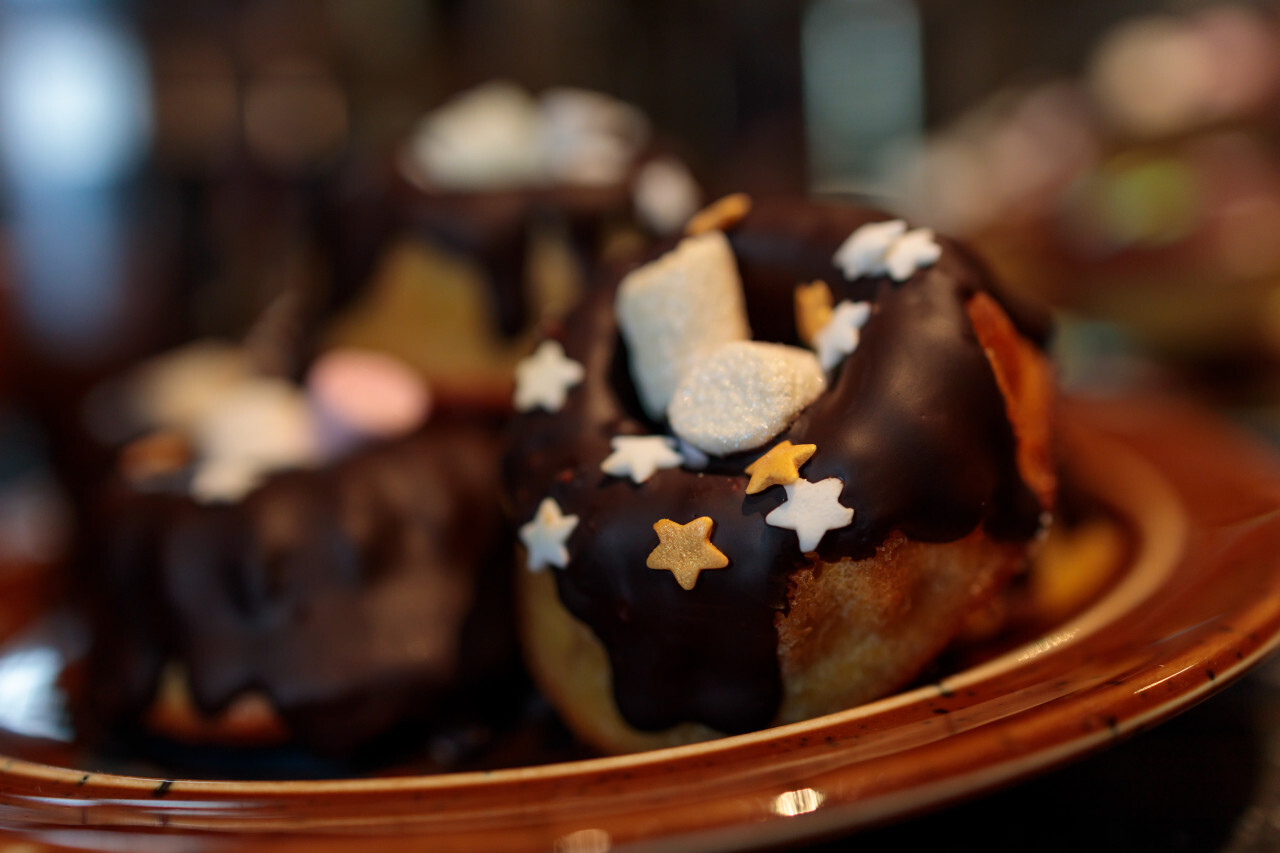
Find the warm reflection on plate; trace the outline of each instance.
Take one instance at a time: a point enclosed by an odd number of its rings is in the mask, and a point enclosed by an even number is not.
[[[105,849],[193,849],[233,841],[237,849],[378,851],[417,846],[446,850],[739,849],[822,835],[893,818],[980,792],[1092,751],[1181,711],[1238,677],[1277,644],[1280,614],[1280,460],[1197,410],[1166,401],[1072,402],[1065,407],[1064,446],[1072,477],[1121,515],[1131,535],[1122,574],[1092,604],[1056,627],[984,661],[885,700],[807,722],[672,750],[493,771],[290,782],[201,781],[102,774],[72,765],[95,759],[76,754],[58,706],[47,704],[60,667],[79,653],[78,637],[54,610],[22,625],[0,623],[10,641],[0,662],[0,723],[29,737],[0,740],[12,758],[0,759],[0,824],[38,843]],[[25,704],[4,697],[43,696]]]

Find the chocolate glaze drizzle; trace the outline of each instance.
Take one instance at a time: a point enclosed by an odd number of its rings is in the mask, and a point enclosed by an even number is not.
[[[794,532],[765,525],[764,516],[786,499],[780,487],[746,497],[744,467],[769,447],[714,460],[704,472],[662,469],[643,485],[604,475],[599,467],[615,434],[651,434],[664,428],[645,419],[636,401],[612,309],[621,269],[610,274],[565,325],[562,338],[568,356],[584,364],[586,376],[560,413],[531,412],[515,422],[505,470],[516,522],[528,521],[542,497],[550,496],[581,521],[567,543],[571,561],[555,575],[562,604],[596,633],[611,659],[616,704],[629,724],[646,731],[694,720],[730,734],[770,725],[782,699],[774,616],[786,609],[789,578],[805,562]],[[792,299],[796,284],[821,277],[840,299],[871,300],[875,305],[856,352],[838,368],[828,389],[778,440],[817,444],[818,451],[801,472],[810,482],[837,476],[844,482],[840,502],[855,509],[853,525],[827,533],[818,550],[824,560],[868,557],[895,530],[922,541],[953,541],[982,525],[992,536],[1019,541],[1035,534],[1041,507],[1016,470],[1014,435],[992,370],[971,328],[965,307],[969,295],[987,287],[986,275],[970,257],[946,240],[941,260],[900,285],[882,277],[847,281],[831,261],[835,249],[857,226],[888,217],[871,211],[804,201],[758,200],[747,218],[729,234],[743,280],[754,338],[797,344]],[[651,525],[661,517],[684,523],[704,514],[714,519],[711,541],[730,558],[727,569],[703,573],[692,591],[681,589],[668,574],[646,568],[646,556],[659,543]],[[1014,316],[1024,333],[1035,333],[1034,318]]]
[[[518,681],[509,613],[509,544],[499,510],[496,431],[472,424],[430,426],[409,438],[373,448],[322,470],[280,473],[239,503],[206,507],[177,494],[140,494],[120,483],[106,496],[91,581],[98,639],[90,665],[91,704],[106,720],[136,719],[154,699],[162,665],[173,660],[184,668],[196,707],[213,715],[248,690],[265,693],[299,742],[328,751],[345,751],[405,719],[434,720]]]

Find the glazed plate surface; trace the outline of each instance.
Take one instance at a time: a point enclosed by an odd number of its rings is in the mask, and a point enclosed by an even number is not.
[[[1046,635],[981,665],[884,700],[807,722],[678,749],[491,772],[309,782],[228,782],[112,776],[0,755],[0,827],[21,837],[26,849],[360,851],[418,849],[470,851],[740,850],[817,838],[891,820],[982,793],[1105,747],[1187,708],[1238,678],[1280,643],[1280,460],[1272,451],[1196,408],[1162,399],[1099,401],[1072,399],[1064,405],[1063,449],[1075,478],[1118,510],[1135,534],[1122,579],[1088,609]]]

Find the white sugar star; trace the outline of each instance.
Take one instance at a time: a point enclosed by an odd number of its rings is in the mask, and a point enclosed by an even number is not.
[[[584,374],[583,365],[566,357],[562,345],[552,339],[541,343],[534,353],[517,364],[515,370],[516,388],[513,402],[518,411],[527,411],[540,407],[549,412],[558,412],[563,406],[569,389],[582,381]]]
[[[808,552],[815,549],[827,531],[849,526],[855,513],[853,509],[841,505],[838,501],[843,485],[842,481],[833,477],[814,483],[801,479],[784,486],[787,497],[786,501],[767,515],[764,520],[772,526],[795,530],[797,534],[801,551]]]
[[[617,436],[611,439],[612,453],[601,462],[601,469],[604,473],[619,477],[630,476],[635,483],[646,482],[658,469],[678,467],[685,462],[684,457],[676,450],[675,440],[665,436]]]
[[[838,248],[832,262],[843,270],[845,278],[851,280],[866,275],[881,275],[886,271],[884,260],[891,245],[908,230],[904,220],[896,219],[887,221],[867,224],[855,230]]]
[[[527,551],[527,566],[530,571],[540,571],[548,565],[566,568],[569,557],[565,543],[580,521],[576,515],[565,516],[555,499],[548,497],[541,501],[532,520],[521,526],[518,534]]]
[[[829,321],[814,337],[813,344],[818,354],[820,365],[825,370],[831,370],[847,356],[856,350],[860,340],[860,330],[870,317],[871,307],[867,302],[853,302],[846,300],[836,306]]]
[[[895,240],[889,248],[884,259],[884,267],[895,281],[905,281],[918,270],[933,265],[941,256],[942,250],[935,238],[934,232],[928,228],[918,228],[910,231]]]

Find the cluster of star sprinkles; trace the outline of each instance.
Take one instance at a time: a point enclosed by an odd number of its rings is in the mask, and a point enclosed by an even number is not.
[[[599,465],[604,474],[641,485],[665,468],[705,468],[709,455],[723,456],[759,448],[784,431],[826,388],[827,375],[858,348],[862,328],[874,313],[870,302],[834,301],[830,287],[820,280],[797,286],[794,297],[798,336],[811,349],[752,340],[736,260],[723,230],[734,226],[750,209],[750,198],[739,194],[719,201],[693,218],[681,243],[666,255],[629,273],[620,283],[614,309],[629,354],[631,375],[644,408],[656,420],[666,419],[674,435],[612,436],[610,453]],[[745,468],[747,496],[781,485],[787,499],[764,517],[765,524],[795,531],[801,552],[814,552],[827,532],[851,525],[855,510],[838,502],[845,483],[835,476],[811,483],[799,471],[819,449],[783,439]],[[902,219],[867,224],[853,231],[832,258],[847,279],[886,275],[900,283],[941,258],[941,248],[930,229],[909,229]],[[652,524],[660,542],[646,558],[647,568],[670,571],[681,588],[692,591],[702,571],[727,567],[731,560],[710,541],[715,521],[707,515],[682,524],[666,517]],[[566,356],[559,342],[546,341],[516,368],[515,408],[558,412],[585,374],[582,365]],[[530,571],[569,565],[568,541],[579,521],[547,496],[519,531]]]
[[[932,230],[927,228],[909,229],[904,220],[896,219],[887,221],[867,224],[854,231],[837,250],[833,260],[849,281],[864,276],[886,275],[899,282],[907,280],[918,270],[932,265],[941,257],[942,251]]]
[[[799,468],[813,456],[817,449],[815,444],[794,445],[788,440],[782,440],[744,470],[751,478],[746,489],[746,494],[755,494],[775,485],[784,486],[788,500],[765,516],[765,522],[773,526],[796,531],[801,552],[814,551],[827,531],[848,526],[852,521],[854,510],[838,503],[844,482],[835,477],[812,483],[800,477]]]

